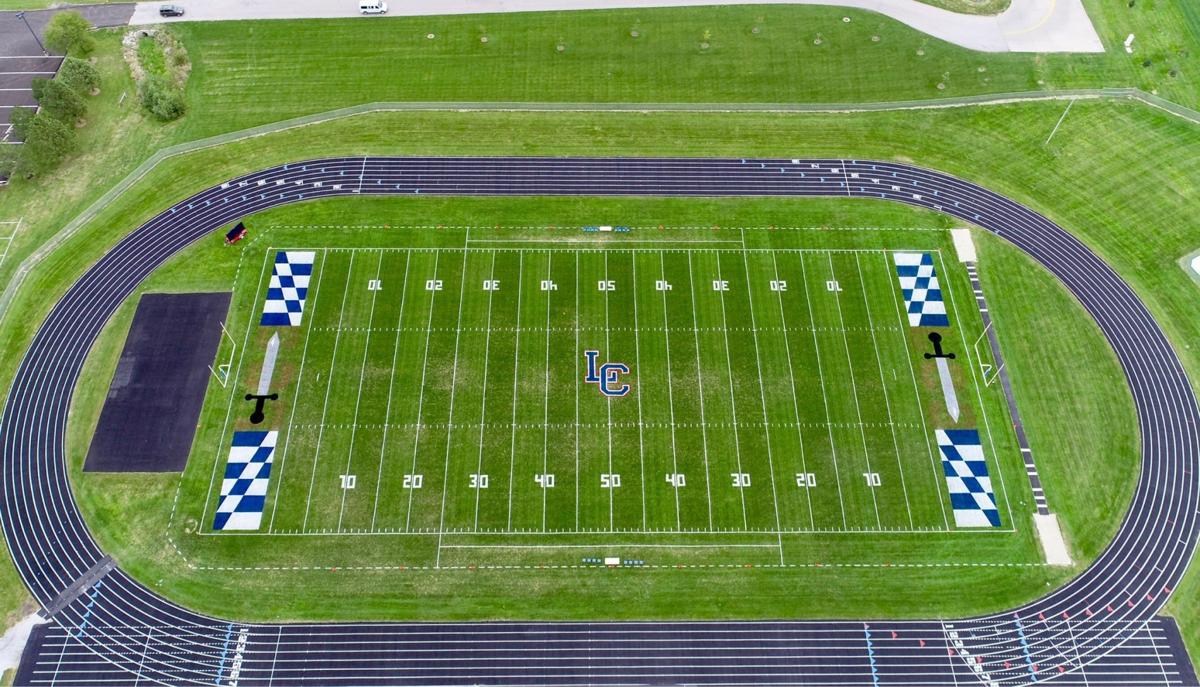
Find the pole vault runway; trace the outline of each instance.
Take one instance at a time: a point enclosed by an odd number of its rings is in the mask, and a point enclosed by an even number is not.
[[[1182,576],[1195,547],[1200,499],[1200,411],[1184,371],[1161,329],[1131,288],[1085,245],[1042,215],[977,185],[907,164],[852,160],[475,158],[355,158],[315,160],[262,170],[206,190],[164,211],[122,240],[73,285],[42,324],[13,381],[0,429],[3,529],[18,570],[35,598],[54,614],[21,668],[21,684],[454,685],[647,684],[651,683],[883,685],[1060,684],[1195,684],[1173,623],[1155,617]],[[70,399],[87,352],[116,308],[146,276],[179,251],[231,220],[268,208],[304,200],[357,194],[696,196],[838,196],[884,199],[944,212],[1004,237],[1056,275],[1092,315],[1119,359],[1134,399],[1141,440],[1141,474],[1130,509],[1111,545],[1078,578],[1027,605],[990,616],[950,621],[899,621],[379,624],[253,625],[199,615],[161,598],[112,565],[89,533],[71,493],[63,447]]]

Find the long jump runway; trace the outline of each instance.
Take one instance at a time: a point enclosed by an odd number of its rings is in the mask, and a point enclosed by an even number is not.
[[[1007,684],[1196,684],[1173,622],[1155,616],[1182,577],[1196,545],[1200,481],[1200,411],[1182,366],[1151,314],[1121,277],[1076,238],[1036,212],[970,182],[904,164],[855,160],[707,159],[419,158],[358,157],[315,160],[262,170],[206,190],[164,211],[126,237],[74,284],[42,324],[14,379],[0,427],[3,529],[17,568],[36,599],[54,613],[23,664],[20,684],[388,685],[713,684],[933,685]],[[242,624],[196,614],[156,595],[107,561],[82,519],[70,489],[63,449],[69,403],[85,357],[107,320],[138,283],[178,251],[230,221],[267,208],[303,200],[355,194],[701,196],[839,196],[885,199],[948,213],[1008,239],[1053,273],[1086,307],[1118,356],[1134,399],[1142,444],[1141,472],[1133,502],[1114,540],[1088,569],[1061,588],[1021,607],[985,617],[951,621],[852,621],[689,623]]]

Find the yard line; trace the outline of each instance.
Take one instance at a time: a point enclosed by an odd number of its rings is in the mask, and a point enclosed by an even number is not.
[[[871,336],[881,384],[881,390],[884,397],[889,426],[893,443],[901,485],[909,521],[909,526],[913,528],[913,519],[910,502],[908,497],[894,420],[890,407],[890,401],[887,389],[877,337],[872,329]],[[873,319],[869,302],[866,291],[866,283],[862,273],[861,264],[858,254],[854,256],[869,326],[873,328]]]
[[[436,298],[438,290],[431,290],[429,300],[429,312],[427,320],[422,367],[421,378],[418,390],[419,395],[413,444],[413,449],[410,474],[416,474],[417,459],[422,426],[422,416],[429,347],[430,342],[431,326]],[[405,525],[405,532],[409,531],[412,504],[415,488],[410,480],[407,510]],[[433,271],[434,278],[436,279],[440,257],[440,251],[435,256]]]
[[[524,252],[519,253],[517,317],[516,330],[514,342],[514,354],[512,404],[512,428],[510,448],[510,465],[508,487],[508,506],[507,529],[512,530],[512,509],[515,462],[515,442],[517,430],[516,422],[518,403],[520,344],[520,334],[523,285],[523,260]]]
[[[438,532],[438,547],[435,560],[435,568],[440,567],[440,558],[444,526],[445,506],[448,482],[449,463],[452,444],[451,440],[455,394],[457,377],[460,335],[456,334],[450,391],[450,395],[448,421],[446,433],[446,453],[444,463],[443,488],[440,509]],[[463,256],[460,283],[460,295],[457,318],[457,326],[461,331],[462,312],[466,289],[465,285],[468,265],[468,254],[465,249],[461,252]],[[412,500],[410,499],[409,507],[411,516],[411,508]]]
[[[347,282],[343,292],[343,297],[339,311],[338,321],[339,331],[335,332],[335,340],[329,370],[329,376],[321,416],[321,426],[318,430],[317,444],[314,453],[313,467],[310,479],[310,485],[306,501],[305,513],[302,523],[302,529],[307,529],[307,521],[311,507],[311,500],[323,437],[326,417],[330,395],[334,380],[334,371],[336,367],[337,354],[340,341],[340,328],[344,316],[346,301],[350,288],[349,280],[352,274],[355,253],[351,252],[347,274]]]
[[[294,422],[294,418],[300,394],[301,384],[307,360],[307,350],[315,319],[316,306],[323,275],[327,252],[323,250],[321,254],[321,262],[318,268],[316,283],[313,289],[312,305],[309,315],[309,324],[305,334],[302,356],[295,387],[296,391],[289,416],[279,468],[279,474],[275,477],[277,485],[282,486],[284,469],[286,465],[286,457]],[[271,533],[280,497],[279,487],[277,487],[275,499],[272,506],[272,512],[267,531]],[[241,359],[239,359],[239,375],[241,368]],[[246,347],[244,341],[243,350],[243,356]],[[255,308],[257,308],[257,292],[256,297]],[[254,318],[251,314],[251,323]],[[204,518],[206,519],[206,509]]]
[[[693,322],[693,329],[696,351],[696,356],[698,391],[702,428],[702,442],[706,482],[706,491],[709,504],[708,512],[709,524],[709,529],[712,530],[714,525],[712,511],[711,485],[706,426],[707,422],[705,413],[704,396],[701,365],[698,321],[696,317],[695,284],[692,262],[692,253],[687,251],[689,278],[689,289],[691,300],[691,310]]]
[[[371,529],[375,528],[384,461],[386,453],[389,420],[396,374],[396,364],[400,347],[401,324],[403,323],[407,289],[407,276],[411,259],[411,250],[405,255],[405,265],[402,280],[402,291],[400,299],[400,307],[397,323],[388,389],[388,394],[385,412],[385,424],[383,431],[372,516]]]
[[[575,282],[575,348],[573,357],[575,370],[575,530],[579,529],[580,516],[579,509],[579,451],[580,447],[579,426],[579,398],[580,386],[578,382],[579,378],[579,358],[580,354],[579,345],[580,318],[579,283],[579,252],[574,252],[575,266],[574,278]]]
[[[735,461],[739,475],[743,473],[740,449],[740,434],[738,430],[738,424],[729,341],[728,336],[725,300],[725,293],[722,289],[720,296],[725,355],[727,364],[727,369],[733,426],[733,430],[735,445]],[[738,491],[740,499],[743,518],[743,527],[748,529],[748,519],[744,497],[745,487],[739,487]],[[717,269],[718,279],[722,279],[719,252],[717,256]]]
[[[806,456],[798,407],[798,399],[795,387],[795,377],[791,355],[790,344],[790,338],[787,332],[785,311],[781,291],[776,291],[780,314],[785,346],[785,352],[787,359],[789,386],[793,400],[793,406],[800,453],[802,471],[807,475]],[[811,490],[807,485],[804,490],[810,518],[810,528],[815,529],[815,518],[812,507]],[[775,280],[780,281],[776,257],[772,254],[772,260]]]
[[[670,416],[671,445],[673,469],[673,475],[679,475],[677,459],[675,417],[673,403],[673,386],[670,359],[670,330],[668,326],[666,288],[661,291],[662,296],[664,329],[665,333],[665,344],[668,392]],[[673,481],[673,490],[675,502],[677,529],[681,527],[681,519],[678,487]],[[661,280],[666,282],[664,254],[659,251]],[[709,505],[709,521],[711,530],[711,499]]]
[[[864,453],[864,457],[868,472],[873,472],[871,465],[870,455],[865,436],[865,429],[862,424],[861,408],[857,392],[857,386],[854,376],[853,364],[850,355],[848,340],[843,330],[842,335],[847,362],[850,373],[850,383],[856,409],[856,414],[860,429],[860,436]],[[844,327],[844,322],[842,310],[840,303],[840,291],[834,291],[833,293],[839,319],[839,326]],[[877,520],[877,527],[883,527],[879,513],[874,487],[869,487]],[[831,279],[836,282],[836,275],[832,261],[832,253],[826,255]]]
[[[839,498],[839,502],[844,528],[848,527],[845,510],[843,493],[840,483],[840,469],[838,464],[836,443],[833,434],[833,427],[828,402],[828,393],[823,372],[823,365],[821,361],[820,348],[815,325],[812,332],[822,399],[826,420],[827,429]],[[804,261],[804,257],[801,253],[800,260],[802,279],[810,322],[815,324],[815,317],[808,287],[806,266]]]
[[[485,355],[484,359],[482,400],[480,418],[480,430],[478,438],[479,444],[476,475],[481,474],[482,469],[484,438],[484,430],[486,426],[486,411],[487,385],[490,354],[490,344],[492,313],[494,290],[488,290],[488,311],[485,338]],[[473,530],[478,531],[479,510],[481,498],[481,489],[476,488]],[[496,253],[493,251],[489,279],[494,281],[495,271]]]
[[[346,468],[344,474],[349,475],[353,457],[354,440],[357,432],[358,416],[361,404],[366,368],[368,359],[371,330],[379,290],[372,291],[371,306],[368,322],[368,329],[365,339],[363,358],[360,368],[356,401],[353,421],[354,425],[351,432],[347,454]],[[339,512],[338,531],[342,531],[342,524],[344,516],[344,510],[348,489],[344,488]],[[380,251],[375,278],[379,280],[384,253]],[[349,280],[347,286],[347,292],[350,287]]]
[[[548,474],[548,433],[549,427],[548,414],[550,375],[550,331],[551,297],[552,291],[548,289],[545,291],[546,297],[546,320],[545,343],[543,418],[543,475]],[[547,513],[548,487],[543,483],[542,492],[543,497],[542,520],[542,530],[546,531]],[[552,253],[547,252],[547,265],[546,280],[550,281],[552,277]]]
[[[605,396],[607,412],[607,434],[608,472],[611,476],[613,471],[612,452],[612,421],[611,396]],[[604,292],[605,310],[605,355],[611,354],[611,347],[609,329],[609,291],[606,287]],[[609,531],[613,530],[615,522],[614,513],[615,488],[610,484],[608,491],[610,504],[610,520]],[[607,284],[609,280],[609,252],[604,251],[604,279]]]
[[[772,492],[776,525],[777,530],[781,529],[777,492],[773,462],[773,454],[770,429],[767,425],[768,421],[767,409],[765,397],[765,386],[762,371],[760,348],[756,332],[753,336],[763,418],[768,460],[770,471]],[[753,288],[750,279],[750,271],[747,254],[743,252],[743,258],[752,330],[757,330],[756,317],[754,313]],[[777,535],[781,565],[785,562],[781,535]],[[724,292],[722,292],[722,302],[724,302]],[[742,234],[744,242],[744,230]]]
[[[890,293],[900,327],[901,337],[904,344],[914,392],[921,420],[921,428],[934,476],[934,483],[938,488],[939,497],[938,501],[946,530],[950,529],[944,499],[940,497],[942,493],[942,487],[944,475],[939,473],[937,460],[935,457],[929,433],[919,386],[915,373],[907,328],[908,324],[900,307],[901,298],[897,298],[894,286]],[[882,255],[884,259],[886,272],[890,276],[894,268],[890,255],[887,251],[882,251]],[[898,284],[894,279],[889,283]]]
[[[638,372],[637,396],[638,410],[639,455],[642,505],[642,526],[644,530],[647,525],[646,500],[645,493],[645,468],[642,405],[642,387],[640,375],[640,344],[637,299],[637,277],[636,254],[631,253],[633,288],[635,355],[635,365]]]

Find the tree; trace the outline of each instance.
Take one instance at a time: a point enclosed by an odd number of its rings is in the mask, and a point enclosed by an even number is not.
[[[50,80],[43,85],[39,102],[46,114],[65,122],[73,122],[86,113],[86,104],[79,94],[58,80]]]
[[[18,148],[16,159],[10,162],[13,174],[33,175],[46,172],[54,168],[68,155],[74,150],[75,144],[74,130],[58,120],[43,113],[39,113],[31,117],[24,125],[23,144],[11,148]]]
[[[68,57],[64,61],[59,71],[58,80],[79,94],[89,93],[100,86],[100,76],[98,70],[92,65],[84,60]]]
[[[91,25],[78,11],[63,11],[55,14],[48,23],[44,32],[44,37],[46,45],[53,50],[70,55],[85,55],[91,52],[94,47],[94,42],[89,33]]]
[[[10,119],[13,134],[17,140],[23,140],[27,134],[31,120],[35,117],[35,109],[26,107],[18,107],[14,109]]]

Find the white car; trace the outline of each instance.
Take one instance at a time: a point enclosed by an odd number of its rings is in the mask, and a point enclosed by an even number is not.
[[[359,7],[361,13],[365,15],[368,14],[386,14],[388,8],[386,3],[381,0],[361,0]]]

